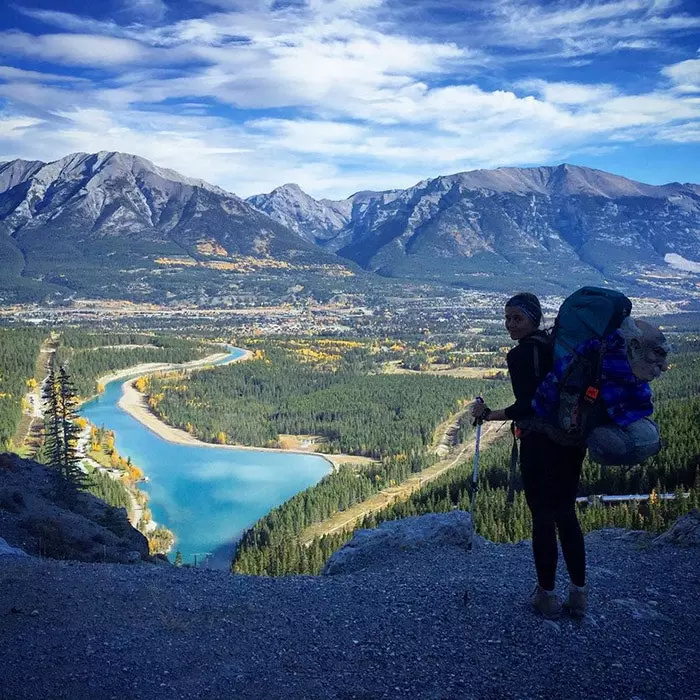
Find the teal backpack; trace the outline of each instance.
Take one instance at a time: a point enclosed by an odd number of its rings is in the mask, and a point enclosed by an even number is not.
[[[564,356],[573,353],[578,346],[593,338],[603,339],[619,327],[624,319],[631,314],[632,304],[628,297],[618,291],[595,287],[583,287],[566,298],[559,310],[553,329],[553,354],[555,363]]]

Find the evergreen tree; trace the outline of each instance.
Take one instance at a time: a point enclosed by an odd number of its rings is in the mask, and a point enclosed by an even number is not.
[[[62,452],[63,459],[62,463],[65,479],[77,486],[81,485],[84,480],[84,475],[80,465],[80,460],[77,449],[80,429],[77,423],[77,398],[70,378],[63,365],[59,370],[58,380],[60,395],[61,425],[62,433]]]
[[[62,433],[60,421],[61,412],[59,405],[60,389],[58,383],[53,359],[49,367],[49,372],[43,392],[43,398],[45,402],[45,438],[44,451],[46,464],[60,473],[62,461]]]
[[[57,373],[52,361],[49,370],[49,374],[43,395],[46,402],[45,416],[46,420],[46,446],[47,464],[56,471],[58,495],[70,503],[75,501],[78,490],[83,484],[84,478],[77,451],[79,428],[75,422],[77,417],[76,411],[77,401],[69,376],[62,366]]]

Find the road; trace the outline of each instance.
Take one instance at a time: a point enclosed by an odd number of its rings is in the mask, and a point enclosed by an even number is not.
[[[359,523],[367,515],[385,508],[397,501],[405,500],[413,493],[472,456],[474,452],[475,440],[463,444],[457,452],[449,455],[434,465],[418,473],[414,474],[400,484],[383,489],[378,493],[342,512],[336,513],[328,519],[312,525],[300,535],[300,540],[306,547],[317,537],[349,529]],[[503,428],[508,423],[484,425],[481,436],[481,449],[508,432]]]

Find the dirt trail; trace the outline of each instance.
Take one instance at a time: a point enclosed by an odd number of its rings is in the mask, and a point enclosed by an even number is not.
[[[307,547],[314,538],[353,528],[368,514],[384,509],[395,502],[405,500],[413,493],[470,457],[474,455],[475,439],[461,445],[458,451],[450,454],[434,465],[410,477],[400,484],[386,488],[362,502],[355,505],[342,512],[338,512],[326,520],[315,523],[302,532],[299,540]],[[484,425],[481,436],[481,449],[507,433],[502,424]]]
[[[42,391],[47,377],[52,356],[56,351],[55,339],[50,337],[43,342],[38,355],[35,376],[38,385],[28,392],[25,397],[23,414],[14,439],[17,452],[29,457],[34,457],[41,443],[41,434],[43,430],[43,404]]]

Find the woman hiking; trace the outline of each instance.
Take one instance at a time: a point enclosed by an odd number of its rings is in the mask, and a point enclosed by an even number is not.
[[[575,510],[575,501],[586,448],[561,446],[539,432],[523,431],[521,435],[520,464],[526,500],[532,515],[532,544],[537,582],[530,601],[535,611],[550,620],[561,616],[562,606],[555,592],[555,579],[558,557],[557,532],[571,583],[567,599],[564,605],[572,616],[581,617],[585,614],[587,599],[584,538]],[[474,404],[471,412],[474,418],[486,421],[523,420],[534,417],[532,402],[539,384],[553,367],[552,352],[545,333],[539,329],[542,318],[541,304],[534,294],[525,292],[514,295],[505,305],[505,325],[512,339],[519,342],[506,356],[515,402],[505,409],[493,410],[485,404]]]

